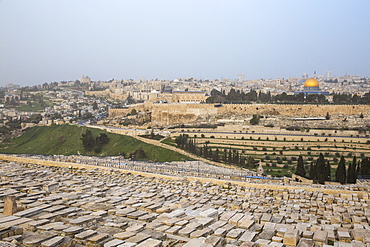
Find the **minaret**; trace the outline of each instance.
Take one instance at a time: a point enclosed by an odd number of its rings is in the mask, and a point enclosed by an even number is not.
[[[316,69],[314,72],[314,78],[317,79]]]

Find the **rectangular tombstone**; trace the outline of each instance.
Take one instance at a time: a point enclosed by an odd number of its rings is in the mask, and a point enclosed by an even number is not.
[[[3,214],[11,216],[12,215],[16,213],[17,213],[17,208],[16,197],[11,195],[6,197],[4,203]]]

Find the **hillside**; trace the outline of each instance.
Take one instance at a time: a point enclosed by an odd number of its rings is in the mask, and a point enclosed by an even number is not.
[[[18,137],[13,139],[8,143],[4,143],[0,144],[0,153],[6,153],[29,154],[37,154],[54,155],[58,154],[69,155],[74,155],[78,154],[85,155],[111,156],[125,153],[127,158],[129,153],[131,153],[140,148],[144,150],[148,161],[168,162],[178,160],[189,160],[190,158],[170,150],[154,146],[140,141],[128,136],[109,133],[100,129],[89,128],[95,138],[104,132],[110,139],[108,143],[104,146],[99,154],[92,152],[85,152],[80,138],[82,134],[86,132],[87,127],[68,125],[55,125],[53,126],[42,126],[34,127],[25,131],[25,133]]]

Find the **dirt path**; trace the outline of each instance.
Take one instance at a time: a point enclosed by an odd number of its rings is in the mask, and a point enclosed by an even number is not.
[[[237,167],[228,165],[218,162],[208,160],[202,157],[200,157],[186,151],[173,146],[162,143],[160,141],[144,138],[139,136],[135,134],[137,132],[135,131],[129,130],[108,128],[104,126],[95,126],[86,125],[86,127],[89,127],[102,129],[112,133],[123,135],[131,136],[132,137],[143,142],[150,144],[167,149],[177,152],[181,154],[189,157],[193,159],[201,161],[212,165],[219,166],[232,169],[241,169]]]
[[[166,148],[184,155],[194,159],[202,161],[206,163],[218,166],[220,166],[233,169],[240,169],[240,168],[223,164],[223,163],[211,161],[206,159],[202,157],[197,156],[191,153],[187,152],[186,151],[173,146],[162,143],[159,141],[145,138],[138,136],[132,136],[135,138],[143,142],[150,144],[155,145],[159,147]]]

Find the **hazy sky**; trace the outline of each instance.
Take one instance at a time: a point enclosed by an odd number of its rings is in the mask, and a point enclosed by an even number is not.
[[[154,78],[165,79],[189,77],[209,79],[220,78],[228,78],[235,79],[241,71],[247,79],[300,76],[304,73],[312,74],[315,69],[319,75],[329,70],[335,75],[353,74],[370,77],[370,0],[253,0],[226,0],[222,1],[210,0],[130,0],[0,0],[0,86],[10,83],[25,85],[32,85],[56,81],[80,79],[82,74],[88,75],[94,80]]]

